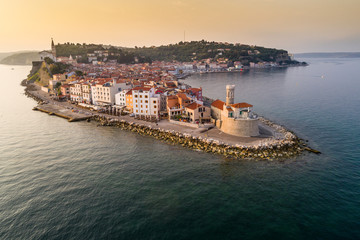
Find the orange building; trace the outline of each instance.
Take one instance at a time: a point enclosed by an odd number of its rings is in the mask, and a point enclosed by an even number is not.
[[[131,90],[127,92],[126,95],[126,107],[128,111],[133,112],[133,97],[132,90]]]

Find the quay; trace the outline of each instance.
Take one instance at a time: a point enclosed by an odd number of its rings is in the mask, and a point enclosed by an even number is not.
[[[89,113],[83,112],[81,110],[64,108],[64,106],[56,105],[48,103],[49,104],[41,104],[33,108],[33,110],[47,113],[50,115],[55,115],[63,118],[68,119],[69,122],[82,121],[91,118],[91,114],[90,116]]]

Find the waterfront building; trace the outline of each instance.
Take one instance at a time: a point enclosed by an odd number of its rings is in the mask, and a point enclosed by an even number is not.
[[[71,101],[81,103],[83,100],[82,87],[81,83],[77,82],[79,83],[77,83],[70,85],[70,99]]]
[[[139,87],[137,87],[132,89],[133,103],[133,112],[135,116],[159,119],[160,105],[160,101],[161,99],[159,94],[155,94],[155,88]]]
[[[251,136],[259,136],[258,118],[252,112],[253,105],[245,102],[239,103],[234,103],[234,95],[235,85],[226,85],[226,103],[220,100],[214,101],[211,105],[211,116],[216,126],[222,131],[226,133],[231,135],[248,137]]]
[[[130,112],[132,113],[133,111],[133,94],[131,89],[130,91],[129,91],[125,94],[126,96],[126,109]]]
[[[87,82],[82,84],[81,85],[82,95],[82,99],[84,103],[91,104],[92,104],[92,96],[91,85]]]
[[[174,118],[175,117],[180,115],[183,113],[183,109],[180,104],[178,97],[179,96],[173,95],[169,95],[171,96],[167,96],[167,109],[169,120]]]
[[[126,106],[126,94],[129,90],[127,89],[125,89],[115,94],[115,105],[119,106],[121,107]]]
[[[211,109],[208,107],[202,105],[195,102],[194,102],[186,106],[185,107],[185,116],[187,116],[188,117],[190,122],[195,123],[201,123],[210,122],[211,118]]]
[[[92,90],[97,93],[93,95],[93,101],[98,105],[114,105],[115,103],[115,94],[121,91],[121,86],[122,88],[123,84],[118,82],[114,79],[107,79],[109,80],[104,83],[97,83],[94,88],[92,86]]]

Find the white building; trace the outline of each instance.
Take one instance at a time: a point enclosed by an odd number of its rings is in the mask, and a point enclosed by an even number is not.
[[[111,82],[111,80],[107,82],[103,83],[99,83],[92,86],[91,88],[92,92],[93,104],[96,105],[114,105],[115,103],[115,94],[121,91],[123,87],[127,87],[125,83],[118,83],[114,78]]]
[[[155,88],[137,87],[132,89],[133,101],[133,112],[136,116],[140,116],[159,119],[160,107],[160,94],[155,94]]]
[[[125,89],[115,94],[115,105],[122,107],[122,106],[126,106],[126,94],[129,90],[127,89]]]
[[[79,102],[79,103],[83,101],[82,87],[81,83],[75,83],[70,86],[70,100],[75,102]]]

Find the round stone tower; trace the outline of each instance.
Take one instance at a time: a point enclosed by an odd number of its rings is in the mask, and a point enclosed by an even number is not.
[[[229,105],[234,104],[234,95],[235,85],[226,85],[226,105]]]

